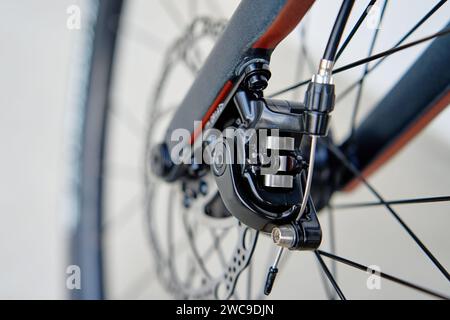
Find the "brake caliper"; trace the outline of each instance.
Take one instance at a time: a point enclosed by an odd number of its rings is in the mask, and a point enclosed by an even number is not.
[[[308,164],[305,160],[302,142],[304,135],[323,136],[327,135],[329,115],[334,105],[334,85],[322,81],[324,85],[315,80],[310,84],[306,97],[306,105],[292,101],[267,99],[262,96],[262,91],[266,86],[270,75],[267,64],[258,62],[245,67],[245,79],[235,94],[233,101],[240,115],[239,125],[226,130],[222,138],[215,142],[212,154],[212,169],[222,200],[229,211],[242,222],[255,229],[272,234],[275,244],[295,250],[308,250],[315,249],[321,244],[321,230],[312,199],[308,193],[302,213],[302,203],[306,189],[306,183]]]

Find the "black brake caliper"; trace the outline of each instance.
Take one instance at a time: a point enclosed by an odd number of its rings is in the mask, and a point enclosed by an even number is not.
[[[265,88],[264,79],[271,77],[266,64],[258,63],[246,67],[247,76],[233,98],[240,115],[240,125],[225,131],[225,135],[214,145],[212,169],[222,200],[229,211],[242,222],[255,229],[273,234],[276,243],[289,249],[302,250],[316,249],[321,243],[321,230],[312,199],[308,197],[306,208],[303,214],[299,216],[306,180],[308,165],[301,147],[304,135],[326,136],[328,128],[329,113],[334,105],[334,85],[323,86],[311,83],[306,98],[306,105],[283,100],[264,99],[261,90]],[[255,89],[255,79],[259,80]]]

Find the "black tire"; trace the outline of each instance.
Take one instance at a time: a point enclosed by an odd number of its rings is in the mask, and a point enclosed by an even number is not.
[[[93,33],[90,62],[88,66],[89,70],[89,76],[86,88],[86,97],[82,112],[82,130],[78,155],[77,177],[77,199],[78,215],[75,228],[71,240],[71,264],[79,266],[81,271],[81,290],[71,290],[71,297],[75,299],[104,299],[104,292],[101,227],[102,223],[102,189],[103,161],[105,145],[105,133],[107,129],[108,121],[109,97],[117,33],[119,26],[119,18],[122,11],[123,0],[101,0],[98,5],[96,22],[93,28]]]

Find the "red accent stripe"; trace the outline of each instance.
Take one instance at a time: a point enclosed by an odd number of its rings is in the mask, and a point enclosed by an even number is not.
[[[316,0],[288,0],[287,2],[266,32],[251,46],[255,49],[274,49],[298,24]],[[231,90],[233,86],[232,82],[228,81],[221,90],[203,118],[200,126],[195,129],[191,136],[190,143],[192,145],[202,131],[204,127],[220,103],[224,100]]]
[[[206,113],[203,118],[200,125],[196,128],[195,129],[191,136],[190,141],[191,146],[197,138],[201,133],[206,124],[210,118],[221,102],[223,102],[233,87],[233,83],[231,81],[227,81]]]
[[[450,104],[450,90],[444,96],[437,101],[424,115],[415,122],[399,137],[389,146],[385,150],[381,155],[377,156],[375,160],[371,163],[363,170],[362,175],[365,179],[376,171],[397,153],[418,134],[441,112]],[[343,189],[344,192],[349,192],[355,189],[360,183],[360,179],[352,179]]]
[[[288,0],[287,2],[266,32],[253,44],[252,48],[267,49],[273,49],[296,27],[316,0]]]

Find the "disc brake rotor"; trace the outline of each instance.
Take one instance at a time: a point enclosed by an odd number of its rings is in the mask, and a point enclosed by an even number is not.
[[[194,197],[189,205],[184,202],[182,188],[178,183],[170,186],[170,196],[166,210],[155,208],[156,190],[163,185],[168,186],[164,182],[155,180],[149,167],[152,147],[156,141],[152,141],[156,120],[160,115],[160,102],[165,85],[176,63],[182,62],[192,71],[197,71],[199,64],[196,43],[205,38],[217,39],[226,24],[223,20],[218,21],[208,18],[198,18],[190,25],[185,33],[169,49],[158,84],[152,98],[149,110],[150,114],[147,135],[145,164],[146,168],[146,175],[145,179],[149,238],[158,277],[166,289],[178,298],[191,299],[229,299],[233,294],[238,278],[248,265],[251,259],[258,237],[257,232],[241,224],[231,215],[226,215],[219,217],[213,217],[205,212],[206,203],[216,195],[217,191],[209,174],[201,179],[209,182],[209,190],[200,196]],[[201,229],[207,230],[214,236],[212,243],[205,241],[200,244],[212,246],[212,252],[218,254],[220,242],[220,233],[224,239],[226,233],[233,231],[237,233],[236,243],[227,254],[220,254],[221,272],[213,274],[203,260],[200,245],[196,239],[201,233]],[[187,272],[187,280],[183,280],[177,267],[181,264],[176,260],[187,251],[190,264],[186,266]],[[182,249],[177,250],[177,238],[181,234],[188,240],[183,243]],[[158,218],[167,219],[167,229],[163,230],[157,223]],[[176,230],[174,226],[174,221],[180,222],[182,231]],[[201,280],[196,283],[192,280],[196,276]]]

